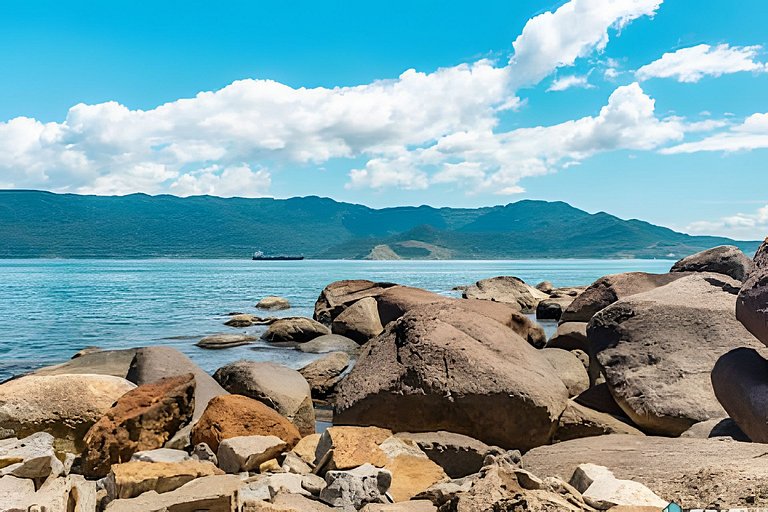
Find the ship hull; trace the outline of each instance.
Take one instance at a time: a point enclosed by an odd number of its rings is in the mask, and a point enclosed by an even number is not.
[[[302,256],[259,256],[261,257],[254,256],[251,260],[258,261],[291,261],[302,260],[305,258]]]

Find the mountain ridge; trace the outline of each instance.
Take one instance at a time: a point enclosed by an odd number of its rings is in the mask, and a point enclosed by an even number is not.
[[[282,199],[264,198],[223,198],[215,196],[180,197],[169,195],[92,196],[29,190],[0,190],[0,258],[245,258],[257,249],[271,254],[301,254],[309,258],[356,259],[375,257],[432,259],[615,258],[678,258],[716,245],[733,244],[751,254],[760,245],[758,241],[736,241],[723,237],[687,235],[637,219],[624,220],[605,212],[589,213],[561,201],[522,200],[504,205],[470,208],[433,207],[426,205],[376,209],[317,196]]]

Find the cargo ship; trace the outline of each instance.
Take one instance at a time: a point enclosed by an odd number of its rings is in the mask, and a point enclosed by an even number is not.
[[[303,260],[305,256],[289,256],[281,255],[269,256],[260,251],[255,251],[252,257],[252,260],[257,261],[284,261]]]

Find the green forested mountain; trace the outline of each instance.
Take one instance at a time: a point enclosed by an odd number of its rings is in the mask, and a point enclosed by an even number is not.
[[[413,207],[375,209],[314,196],[284,200],[200,197],[151,196],[140,194],[117,197],[90,196],[9,190],[0,192],[0,258],[73,257],[144,258],[148,257],[247,258],[255,249],[270,254],[302,254],[310,258],[454,258],[458,259],[547,258],[655,258],[666,257],[675,258],[720,244],[735,244],[751,254],[758,247],[758,242],[735,242],[727,238],[692,236],[637,220],[623,220],[606,213],[589,214],[565,203],[525,200],[502,206],[472,209]]]

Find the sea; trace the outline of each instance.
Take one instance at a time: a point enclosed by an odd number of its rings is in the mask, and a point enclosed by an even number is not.
[[[325,260],[283,261],[157,259],[153,260],[52,260],[0,260],[0,381],[48,365],[64,362],[80,349],[93,346],[110,349],[155,345],[166,345],[178,348],[209,373],[237,359],[277,362],[298,369],[319,356],[288,348],[279,348],[263,342],[220,350],[206,350],[194,346],[198,340],[209,334],[243,332],[259,335],[267,328],[260,326],[244,329],[234,329],[223,325],[231,312],[260,314],[254,305],[262,296],[277,295],[285,297],[292,303],[292,309],[271,313],[262,312],[264,316],[312,316],[314,304],[323,287],[334,281],[344,279],[363,279],[392,282],[423,288],[448,296],[460,296],[455,287],[470,284],[480,279],[503,275],[516,276],[533,285],[546,279],[556,286],[588,285],[603,275],[630,271],[667,272],[674,261],[665,260],[588,260],[584,259],[484,261],[373,261]],[[550,335],[557,325],[546,321],[543,326]]]

